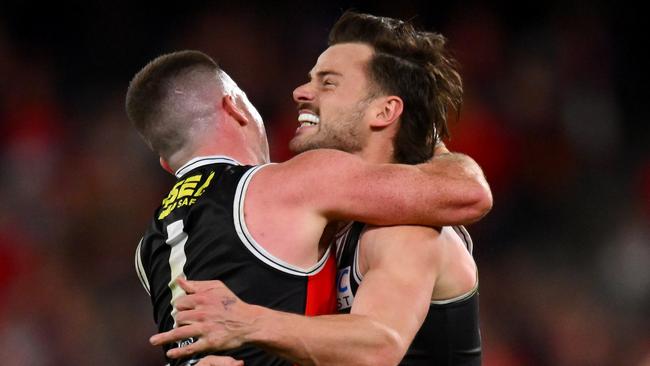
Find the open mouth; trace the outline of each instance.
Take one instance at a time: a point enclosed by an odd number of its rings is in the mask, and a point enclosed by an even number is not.
[[[298,117],[298,120],[300,124],[300,127],[310,126],[314,126],[318,124],[320,122],[320,118],[316,115],[311,113],[300,113]]]

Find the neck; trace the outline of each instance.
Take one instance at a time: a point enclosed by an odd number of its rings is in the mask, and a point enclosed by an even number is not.
[[[383,140],[382,141],[370,139],[365,147],[360,151],[354,154],[361,157],[366,162],[378,164],[391,163],[395,163],[393,156],[394,151],[393,146],[391,141]]]
[[[195,157],[202,156],[217,155],[221,155],[230,157],[245,165],[257,165],[262,164],[266,162],[255,154],[252,150],[248,149],[243,149],[239,146],[219,146],[219,148],[205,148],[197,150],[189,160],[188,158],[186,162],[190,160]]]
[[[210,144],[206,144],[188,153],[180,152],[171,157],[169,163],[170,168],[175,172],[188,162],[194,158],[202,156],[220,155],[230,157],[244,165],[258,165],[267,163],[266,159],[262,158],[251,149],[243,146],[247,146],[243,143],[227,139],[222,139]]]

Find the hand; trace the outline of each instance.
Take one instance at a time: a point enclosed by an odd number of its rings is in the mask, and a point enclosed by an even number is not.
[[[194,343],[181,347],[170,349],[167,353],[167,357],[175,359],[182,358],[201,353],[209,353],[221,350],[237,348],[243,344],[245,334],[251,331],[251,326],[254,319],[253,306],[242,301],[220,281],[190,281],[183,279],[178,279],[177,283],[188,294],[178,298],[174,305],[178,311],[175,318],[178,327],[167,332],[157,334],[150,338],[150,343],[155,346],[183,340],[193,337],[197,339]]]
[[[224,356],[206,356],[199,361],[195,366],[243,366],[244,362],[240,360],[236,360],[230,357]]]

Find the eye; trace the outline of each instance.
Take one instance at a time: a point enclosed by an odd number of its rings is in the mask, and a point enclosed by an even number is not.
[[[332,86],[336,86],[336,83],[330,79],[324,79],[322,83],[323,85],[323,86],[327,87]]]

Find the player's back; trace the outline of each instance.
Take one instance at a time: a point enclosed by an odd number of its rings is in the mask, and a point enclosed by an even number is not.
[[[179,170],[177,182],[156,212],[152,223],[142,239],[136,254],[136,268],[145,288],[149,291],[154,309],[154,318],[161,333],[175,327],[173,301],[185,293],[173,282],[181,276],[192,280],[221,280],[243,301],[293,313],[304,314],[307,304],[326,299],[328,294],[319,292],[308,283],[320,275],[328,283],[328,269],[334,266],[327,253],[310,271],[302,271],[288,267],[265,251],[249,234],[246,226],[243,208],[247,184],[255,173],[262,167],[242,166],[227,157],[211,157],[192,161]],[[290,363],[252,346],[245,346],[238,349],[222,353],[244,361],[248,365],[289,365]],[[191,339],[174,346],[180,346],[195,341]],[[333,289],[333,278],[329,283]]]

